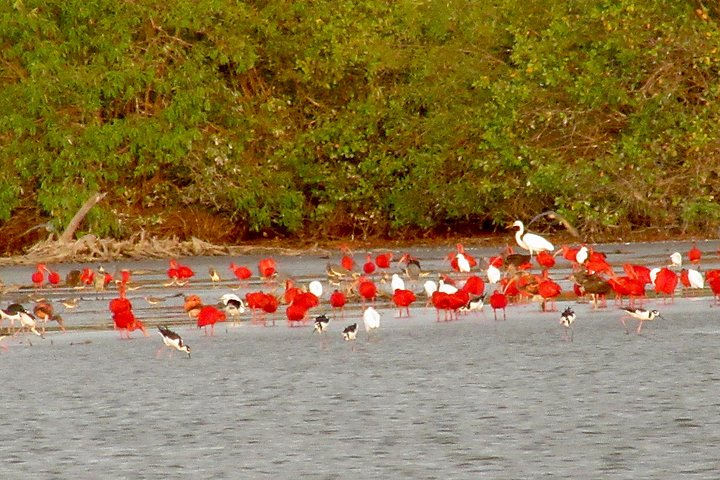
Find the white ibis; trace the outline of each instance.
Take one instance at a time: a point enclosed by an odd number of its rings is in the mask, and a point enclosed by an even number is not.
[[[534,253],[541,251],[554,251],[554,246],[548,240],[536,234],[530,233],[525,233],[525,228],[523,222],[517,219],[513,224],[513,227],[518,229],[515,234],[515,238],[518,245],[522,248],[529,251],[531,256]]]
[[[380,315],[375,308],[371,307],[367,307],[363,313],[363,319],[366,332],[370,333],[370,332],[378,329],[380,325]]]

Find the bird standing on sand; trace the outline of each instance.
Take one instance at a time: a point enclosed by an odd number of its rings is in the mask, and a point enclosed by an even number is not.
[[[179,351],[187,353],[189,359],[191,355],[190,352],[190,347],[185,344],[184,343],[180,335],[166,327],[161,325],[158,329],[161,336],[164,344],[169,347],[174,348]]]

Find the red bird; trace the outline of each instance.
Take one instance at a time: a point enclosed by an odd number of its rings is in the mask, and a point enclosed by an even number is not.
[[[547,311],[547,303],[550,302],[550,311],[556,311],[555,300],[560,294],[562,290],[559,284],[547,277],[547,269],[545,272],[538,285],[538,294],[542,297],[541,310],[543,311]]]
[[[46,269],[48,282],[52,287],[59,285],[61,279],[60,275],[57,271],[53,271],[49,269]]]
[[[45,272],[46,268],[44,264],[36,264],[36,271],[31,274],[31,280],[35,288],[42,288],[44,284],[45,278]]]
[[[232,261],[229,268],[233,273],[237,279],[241,282],[248,279],[252,276],[251,270],[245,266],[241,266],[237,265]]]
[[[375,262],[378,268],[380,268],[385,269],[390,268],[390,264],[392,260],[393,254],[390,252],[382,254],[376,256]]]
[[[451,303],[450,294],[444,292],[436,291],[431,295],[431,301],[433,305],[436,309],[436,318],[439,323],[440,319],[440,310],[444,310],[444,321],[450,320],[449,312],[451,307]]]
[[[490,304],[493,309],[495,320],[497,320],[497,310],[502,308],[503,314],[503,320],[506,320],[506,312],[505,310],[508,304],[508,300],[507,296],[503,293],[499,292],[496,289],[491,296],[489,300]]]
[[[347,246],[343,245],[340,249],[343,254],[341,260],[341,264],[346,270],[351,271],[354,269],[355,263],[354,259],[352,257],[352,253]]]
[[[277,275],[277,269],[276,262],[271,258],[265,258],[260,260],[258,264],[258,271],[260,276],[267,281],[269,281]]]
[[[556,263],[554,255],[553,255],[546,251],[542,251],[537,253],[536,260],[540,267],[547,269],[554,267]]]
[[[656,293],[665,295],[663,301],[666,301],[669,296],[672,302],[674,300],[674,293],[678,283],[678,275],[673,271],[664,266],[658,272],[655,278],[654,288]]]
[[[189,266],[179,264],[176,259],[169,259],[169,268],[167,271],[168,278],[172,281],[167,285],[185,285],[194,274],[193,270],[188,267]]]
[[[285,283],[285,290],[283,296],[283,302],[287,305],[291,304],[297,295],[302,292],[302,289],[294,286],[294,281],[291,279],[287,279]]]
[[[358,291],[362,299],[364,307],[365,301],[369,301],[374,302],[377,295],[377,288],[374,282],[362,276],[359,280]]]
[[[347,303],[347,299],[345,294],[336,289],[335,289],[329,298],[329,302],[333,309],[339,309],[341,312],[341,317],[344,318],[344,307]]]
[[[696,264],[700,263],[700,262],[702,255],[701,251],[697,248],[696,243],[694,240],[693,243],[692,248],[688,251],[687,255],[690,262]]]
[[[715,304],[720,304],[720,269],[716,269],[706,272],[705,278],[706,282],[709,286],[714,296]]]
[[[650,275],[650,270],[648,267],[641,265],[625,264],[622,266],[628,277],[636,279],[640,281],[645,285],[652,283]]]
[[[90,285],[94,284],[94,280],[95,274],[93,270],[88,267],[84,267],[82,271],[80,277],[80,281],[85,285]]]
[[[481,278],[476,275],[472,275],[467,279],[462,288],[465,291],[471,295],[476,296],[484,295],[483,294],[485,290],[485,283]]]
[[[452,317],[456,320],[458,319],[458,313],[460,309],[466,306],[470,299],[470,294],[466,291],[461,289],[453,293],[449,294],[449,308],[451,312]]]
[[[392,299],[395,304],[398,308],[399,312],[398,318],[401,318],[403,313],[403,308],[404,308],[408,317],[410,316],[409,307],[412,303],[416,301],[416,295],[411,290],[401,289],[396,289],[393,294]]]
[[[210,336],[214,335],[214,327],[217,322],[224,322],[226,319],[226,313],[213,306],[203,306],[200,310],[197,316],[197,328],[204,328],[205,335],[207,335],[207,327],[210,326],[211,328]]]
[[[375,272],[376,268],[376,266],[372,258],[371,254],[367,253],[366,261],[363,266],[363,270],[365,274],[369,275]]]
[[[119,289],[119,297],[111,300],[109,304],[109,308],[114,322],[114,328],[120,331],[120,338],[130,338],[130,332],[139,329],[143,332],[144,336],[149,336],[142,322],[136,318],[132,310],[132,304],[125,296],[125,286],[121,285]]]
[[[300,304],[292,303],[286,308],[286,314],[288,321],[288,326],[295,326],[298,322],[302,322],[306,319],[308,308],[305,306]]]

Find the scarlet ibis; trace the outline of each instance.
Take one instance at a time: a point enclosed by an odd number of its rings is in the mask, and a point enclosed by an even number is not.
[[[466,291],[471,295],[479,296],[484,294],[485,287],[485,283],[478,275],[469,276],[461,288]]]
[[[450,294],[445,292],[437,291],[431,295],[431,301],[433,305],[436,309],[436,319],[439,323],[440,319],[440,310],[443,310],[444,314],[444,320],[447,321],[450,319],[450,311],[451,305]]]
[[[32,283],[35,288],[42,288],[44,284],[45,280],[45,264],[36,264],[36,271],[32,273],[31,278]]]
[[[536,256],[536,260],[539,266],[546,269],[553,268],[556,263],[554,255],[551,254],[546,251],[540,251]]]
[[[46,268],[47,278],[49,284],[54,287],[59,285],[61,279],[60,274],[56,271],[51,270],[48,268]]]
[[[403,309],[405,309],[408,318],[410,316],[409,311],[409,306],[416,301],[416,297],[415,293],[410,290],[402,289],[396,289],[392,295],[392,299],[394,303],[397,307],[399,311],[398,318],[401,318],[403,315]]]
[[[176,285],[186,285],[190,279],[194,276],[194,271],[189,267],[185,265],[180,264],[176,259],[169,259],[169,267],[167,271],[167,274],[171,282],[165,286]]]
[[[343,254],[340,262],[343,267],[349,271],[351,271],[354,269],[355,263],[354,259],[352,257],[352,251],[347,246],[343,245],[340,249]]]
[[[687,255],[690,262],[694,264],[699,264],[701,260],[702,255],[701,251],[697,248],[696,243],[697,242],[693,241],[692,248],[688,251]]]
[[[161,325],[157,327],[165,345],[176,350],[186,352],[189,359],[191,355],[190,352],[190,347],[184,344],[183,340],[180,335],[166,327]]]
[[[341,317],[344,318],[344,306],[346,305],[347,301],[346,295],[342,292],[336,289],[335,289],[329,298],[329,302],[333,310],[338,309],[341,311]]]
[[[675,289],[678,283],[678,275],[667,267],[663,267],[658,271],[654,282],[655,292],[659,294],[665,294],[664,301],[669,297],[673,302]]]
[[[502,308],[503,314],[503,320],[506,320],[506,312],[505,310],[508,304],[508,300],[505,294],[495,290],[489,299],[491,307],[493,308],[494,317],[497,322],[497,310]]]
[[[374,262],[370,253],[368,253],[366,258],[366,262],[363,265],[363,270],[365,274],[370,275],[375,272],[376,268],[375,262]]]
[[[380,325],[380,315],[374,307],[370,306],[364,310],[363,315],[363,320],[366,332],[369,333],[378,329]]]
[[[199,296],[195,294],[191,294],[184,298],[184,311],[188,314],[189,318],[197,318],[198,315],[203,306],[203,302]]]
[[[357,323],[353,323],[345,328],[342,333],[344,340],[347,341],[355,340],[356,338],[358,327],[357,328]]]
[[[294,302],[287,306],[286,312],[286,316],[288,321],[288,325],[293,326],[297,322],[301,322],[305,320],[308,311],[308,307],[302,304]]]
[[[232,271],[234,275],[241,283],[248,279],[252,276],[252,272],[249,268],[245,266],[237,265],[233,262],[231,262],[229,268]]]
[[[658,317],[663,318],[658,310],[648,310],[641,308],[624,308],[622,309],[626,314],[620,318],[622,324],[625,329],[625,333],[629,334],[625,321],[626,318],[633,318],[639,321],[638,327],[635,333],[639,334],[645,321],[651,321]]]
[[[303,291],[300,287],[296,287],[292,279],[286,279],[285,284],[285,289],[283,295],[283,302],[288,305],[293,302],[294,298]]]
[[[713,294],[715,304],[720,304],[720,275],[707,275],[711,273],[707,271],[706,276],[706,280]],[[714,270],[714,272],[720,273],[720,270]]]
[[[88,267],[84,267],[86,268],[83,268],[80,275],[80,279],[83,284],[87,286],[91,285],[94,283],[95,273],[93,270]]]
[[[518,245],[525,250],[529,251],[531,256],[535,253],[542,251],[554,251],[554,245],[544,238],[536,234],[530,233],[525,233],[525,228],[523,222],[517,219],[513,224],[513,227],[518,229],[515,234],[515,239]]]
[[[208,335],[207,331],[207,327],[210,326],[210,336],[214,336],[214,327],[216,323],[226,321],[226,313],[215,307],[207,304],[200,309],[197,315],[197,328],[203,328],[205,335]]]
[[[562,313],[560,319],[560,325],[564,327],[563,334],[563,339],[573,341],[574,335],[574,331],[573,324],[576,318],[576,314],[571,307],[567,307]]]
[[[538,285],[538,294],[542,297],[541,310],[543,311],[547,311],[547,303],[550,303],[550,311],[556,311],[555,300],[560,294],[562,290],[559,284],[547,277],[547,269]]]
[[[378,268],[386,269],[390,268],[390,264],[392,260],[393,253],[390,252],[377,255],[375,259],[375,262]]]
[[[377,295],[377,288],[373,281],[368,279],[364,277],[359,278],[358,291],[364,304],[366,300],[367,301],[374,302]]]
[[[36,317],[44,322],[45,325],[48,321],[53,321],[57,322],[61,330],[65,333],[64,321],[62,317],[58,314],[55,315],[53,305],[46,301],[40,301],[33,307],[33,312]],[[45,327],[42,328],[43,332],[45,331]]]
[[[460,310],[466,306],[470,299],[470,296],[467,291],[461,289],[456,292],[449,295],[449,311],[451,312],[451,316],[456,320],[458,319],[458,314]]]
[[[276,263],[274,259],[268,257],[260,260],[258,264],[258,270],[260,277],[268,281],[274,278],[277,274],[277,267]]]
[[[136,318],[132,310],[132,303],[126,297],[126,285],[120,285],[119,290],[119,297],[111,300],[109,304],[109,308],[114,322],[114,328],[120,331],[120,338],[130,338],[130,332],[140,328],[144,336],[149,336],[144,325],[140,320]]]
[[[330,319],[325,315],[323,314],[315,317],[313,333],[323,333],[327,330],[329,323]]]
[[[235,294],[231,293],[228,293],[221,296],[221,303],[225,306],[225,310],[226,314],[233,318],[233,324],[237,326],[240,319],[241,314],[245,313],[246,310],[244,301]]]

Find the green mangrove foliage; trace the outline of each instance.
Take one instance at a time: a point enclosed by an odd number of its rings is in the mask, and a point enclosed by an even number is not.
[[[720,9],[698,1],[632,0],[446,1],[315,0],[311,1],[163,0],[13,0],[0,4],[0,165],[0,222],[11,222],[17,211],[30,211],[62,228],[92,191],[109,193],[92,212],[83,228],[99,235],[121,237],[162,222],[169,212],[191,207],[230,220],[242,237],[264,234],[291,236],[391,235],[400,232],[479,231],[552,208],[590,235],[650,226],[702,233],[720,225],[720,80]]]

